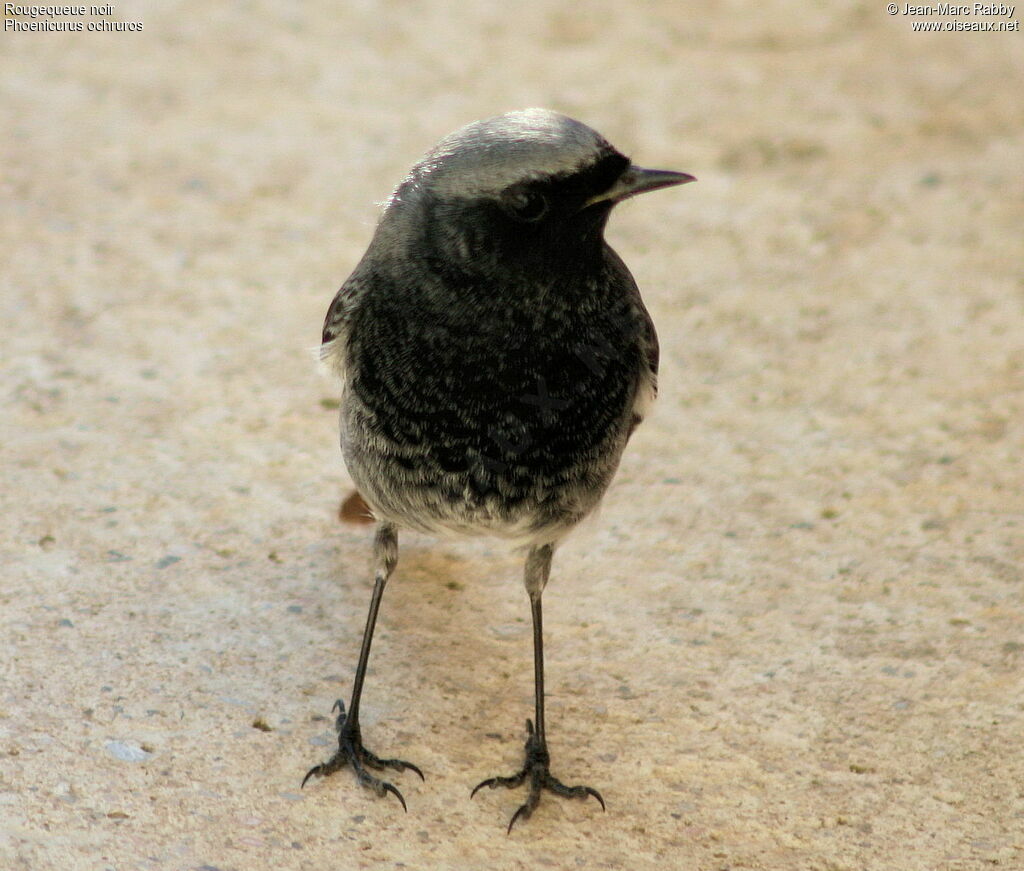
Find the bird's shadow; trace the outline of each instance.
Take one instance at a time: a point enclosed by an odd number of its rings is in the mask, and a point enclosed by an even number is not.
[[[478,747],[482,735],[516,737],[532,691],[532,653],[528,599],[523,586],[523,555],[498,543],[479,541],[452,541],[402,532],[400,536],[398,564],[385,590],[374,637],[362,707],[367,727],[393,716],[400,720],[396,733],[465,732],[430,751],[445,754],[455,746]],[[347,547],[332,567],[342,588],[339,618],[346,630],[333,644],[330,655],[341,658],[337,672],[346,676],[342,695],[350,691],[373,581],[368,559],[354,567]],[[366,553],[368,558],[372,539],[367,534]],[[431,742],[426,738],[415,742],[423,746]]]

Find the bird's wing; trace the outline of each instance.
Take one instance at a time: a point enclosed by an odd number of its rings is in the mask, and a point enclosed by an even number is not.
[[[657,393],[658,386],[659,344],[653,321],[638,297],[644,329],[641,339],[642,368],[639,374],[636,396],[633,408],[633,420],[631,429],[636,427],[644,418]]]
[[[604,254],[614,282],[625,288],[630,321],[638,317],[640,332],[639,340],[641,359],[636,384],[629,431],[630,435],[644,418],[657,394],[659,359],[660,355],[658,338],[653,321],[644,304],[638,288],[632,275],[617,253],[606,244]]]
[[[324,322],[319,356],[320,360],[326,363],[338,374],[343,376],[347,360],[347,338],[351,317],[366,289],[366,284],[357,271],[345,281],[334,297],[327,311]]]

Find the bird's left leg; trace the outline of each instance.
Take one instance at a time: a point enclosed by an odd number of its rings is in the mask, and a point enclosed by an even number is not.
[[[513,788],[529,781],[529,791],[526,800],[511,817],[507,830],[508,833],[519,819],[528,819],[539,802],[541,791],[545,789],[562,797],[577,798],[594,797],[605,808],[604,800],[598,791],[588,786],[567,786],[550,774],[550,755],[547,747],[544,710],[543,628],[541,601],[543,590],[548,580],[553,553],[553,544],[532,547],[527,557],[525,571],[525,585],[530,599],[532,615],[535,677],[535,718],[533,722],[527,720],[527,740],[525,746],[525,762],[521,770],[509,776],[492,777],[483,781],[474,788],[470,797],[483,787],[495,788],[500,787]]]

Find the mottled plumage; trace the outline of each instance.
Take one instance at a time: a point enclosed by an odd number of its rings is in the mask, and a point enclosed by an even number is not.
[[[476,122],[445,138],[415,166],[390,197],[368,251],[331,303],[324,325],[322,355],[342,377],[341,439],[345,465],[379,522],[378,556],[401,526],[430,533],[491,534],[528,547],[527,578],[539,646],[540,598],[556,543],[597,505],[613,476],[627,441],[657,391],[658,345],[654,327],[627,268],[602,237],[614,203],[636,193],[693,180],[685,174],[639,169],[588,126],[556,113],[534,109]],[[597,794],[587,788],[562,787],[547,771],[542,690],[538,685],[537,731],[531,731],[522,778],[531,777],[531,797],[515,816],[528,816],[542,787],[573,795]],[[398,792],[360,769],[366,752],[359,741],[346,743],[345,732],[358,734],[356,690],[350,711],[339,718],[340,748],[333,761],[313,771],[324,774],[351,762],[365,784]],[[380,593],[389,573],[377,559]]]

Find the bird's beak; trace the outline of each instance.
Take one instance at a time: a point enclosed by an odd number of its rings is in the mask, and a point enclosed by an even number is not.
[[[643,168],[631,165],[615,182],[610,188],[586,201],[584,208],[600,202],[616,203],[638,194],[662,188],[696,181],[695,177],[689,174],[674,171]]]

